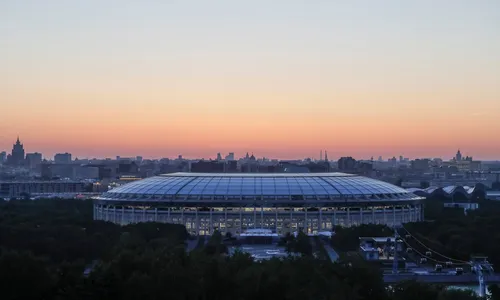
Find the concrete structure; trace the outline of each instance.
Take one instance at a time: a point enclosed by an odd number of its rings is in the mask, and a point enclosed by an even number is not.
[[[86,184],[85,182],[67,181],[10,181],[8,182],[0,182],[0,197],[10,199],[8,198],[13,198],[22,197],[26,195],[41,194],[71,193],[77,193],[84,192]]]
[[[331,231],[335,225],[350,226],[365,223],[386,224],[391,226],[423,219],[423,198],[391,184],[359,176],[341,173],[300,173],[240,174],[174,173],[149,178],[127,184],[111,190],[94,199],[94,218],[122,224],[151,221],[184,224],[190,233],[198,235],[212,234],[215,227],[223,233],[239,234],[251,228],[270,229],[279,234],[290,233],[301,229],[308,234],[316,234],[322,231]]]
[[[55,154],[54,158],[54,162],[57,164],[68,164],[72,162],[72,155],[69,153],[57,153],[59,154]]]
[[[500,201],[500,191],[488,191],[486,194],[486,199],[489,200],[495,200]]]
[[[42,154],[37,152],[33,153],[27,153],[26,156],[26,166],[32,169],[36,169],[37,168],[41,165],[42,161]]]

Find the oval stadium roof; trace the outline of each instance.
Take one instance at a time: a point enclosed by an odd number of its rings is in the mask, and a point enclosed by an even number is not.
[[[160,198],[170,199],[220,197],[229,198],[252,197],[291,197],[302,196],[306,198],[360,198],[406,200],[417,200],[421,198],[406,190],[391,184],[373,179],[355,175],[340,173],[173,173],[148,178],[132,182],[104,193],[99,199],[125,199],[132,200],[140,198]]]

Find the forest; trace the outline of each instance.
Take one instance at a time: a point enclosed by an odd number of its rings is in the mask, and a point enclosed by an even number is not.
[[[2,299],[258,299],[329,299],[412,300],[479,299],[472,291],[449,290],[442,286],[406,282],[390,287],[384,285],[381,272],[354,256],[333,264],[323,256],[314,256],[310,248],[297,246],[302,242],[286,241],[303,255],[257,262],[247,254],[238,252],[230,257],[226,254],[223,237],[217,232],[209,239],[207,244],[201,243],[192,251],[186,251],[186,240],[191,239],[183,226],[171,224],[145,223],[123,226],[92,220],[92,200],[41,199],[36,201],[26,200],[0,201],[0,284],[2,288]],[[494,217],[497,207],[489,207],[485,204],[484,208],[467,216],[435,208],[436,222],[407,224],[408,229],[452,254],[463,257],[471,250],[486,253],[498,266],[498,235],[500,224]],[[355,246],[356,235],[388,230],[375,225],[340,230],[332,242],[333,245],[344,245],[346,251]],[[499,287],[491,286],[492,299],[500,299]],[[457,234],[464,240],[460,243],[449,245],[456,242]]]

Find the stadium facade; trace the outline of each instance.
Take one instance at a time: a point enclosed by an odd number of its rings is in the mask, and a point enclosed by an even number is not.
[[[311,234],[332,229],[335,225],[348,226],[372,223],[392,226],[407,222],[422,220],[424,211],[422,202],[423,198],[394,185],[365,177],[341,173],[234,173],[174,173],[149,178],[127,184],[111,190],[94,199],[94,219],[109,221],[124,225],[131,223],[152,221],[184,224],[190,233],[198,235],[209,235],[216,228],[224,232],[240,234],[246,230],[255,228],[270,229],[279,234],[301,230]]]

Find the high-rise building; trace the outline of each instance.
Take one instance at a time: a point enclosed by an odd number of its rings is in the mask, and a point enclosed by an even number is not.
[[[455,157],[456,161],[461,161],[462,159],[462,155],[460,151],[461,150],[458,150]]]
[[[33,153],[27,153],[26,156],[26,166],[27,166],[32,169],[34,169],[41,165],[42,161],[42,154],[37,152]]]
[[[66,152],[67,153],[59,153],[54,156],[54,162],[58,164],[67,164],[71,163],[72,159],[72,158],[71,154]]]
[[[230,152],[225,158],[225,160],[230,161],[231,161],[235,160],[234,156],[235,157],[233,152]]]
[[[24,163],[25,156],[25,152],[23,144],[22,145],[20,141],[18,136],[16,143],[13,146],[12,152],[10,158],[9,164],[16,165],[20,165]]]
[[[356,167],[356,160],[351,157],[341,157],[338,161],[338,169],[342,171],[353,171]]]
[[[2,163],[6,162],[7,158],[7,153],[5,151],[1,151],[3,152],[0,152],[0,164],[4,164]]]
[[[222,159],[221,153],[217,153],[217,161],[221,161]]]

